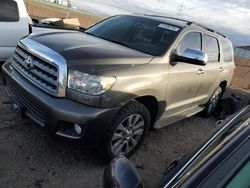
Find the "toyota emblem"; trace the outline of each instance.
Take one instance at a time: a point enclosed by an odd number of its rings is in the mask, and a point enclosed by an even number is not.
[[[32,57],[28,57],[30,56],[26,57],[25,61],[25,65],[27,69],[30,69],[34,67],[34,66],[33,62]]]

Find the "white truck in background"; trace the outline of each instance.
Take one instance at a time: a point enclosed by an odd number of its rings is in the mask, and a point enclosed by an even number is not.
[[[29,15],[28,15],[25,4],[23,0],[0,0],[0,63],[3,62],[9,58],[13,54],[17,44],[20,39],[32,33],[41,32],[51,32],[55,31],[55,28],[54,28],[47,23],[48,22],[44,23],[42,21],[38,23],[33,22]],[[44,20],[53,21],[55,21],[55,19],[48,19]]]
[[[4,61],[10,57],[13,53],[17,44],[17,43],[22,37],[27,36],[30,32],[29,24],[30,22],[30,17],[29,17],[24,3],[23,0],[1,0],[0,3],[0,57],[0,61]]]

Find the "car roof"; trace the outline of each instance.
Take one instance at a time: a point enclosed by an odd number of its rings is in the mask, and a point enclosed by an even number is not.
[[[188,21],[179,19],[177,18],[167,17],[155,15],[149,15],[146,14],[142,15],[137,15],[140,17],[149,18],[153,20],[161,21],[162,22],[171,24],[177,26],[181,27],[185,27],[186,26]]]
[[[161,16],[157,15],[143,14],[135,14],[132,16],[139,17],[148,18],[154,20],[166,23],[183,28],[189,27],[197,29],[217,35],[218,38],[222,37],[225,38],[227,37],[224,34],[220,33],[209,27],[189,20],[181,19],[173,17]]]

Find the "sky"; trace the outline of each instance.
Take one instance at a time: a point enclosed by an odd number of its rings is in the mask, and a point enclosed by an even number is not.
[[[71,4],[79,9],[83,10],[100,15],[109,16],[119,14],[130,14],[135,13],[150,14],[154,14],[166,16],[170,16],[177,17],[180,7],[183,2],[183,7],[180,13],[180,18],[185,19],[191,20],[199,23],[204,24],[224,34],[230,38],[233,42],[235,46],[250,46],[250,0],[181,0],[104,0],[70,0]]]

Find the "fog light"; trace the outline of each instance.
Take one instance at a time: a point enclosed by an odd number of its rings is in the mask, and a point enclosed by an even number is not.
[[[80,125],[76,124],[74,124],[74,128],[75,132],[79,135],[82,133],[82,129]]]

